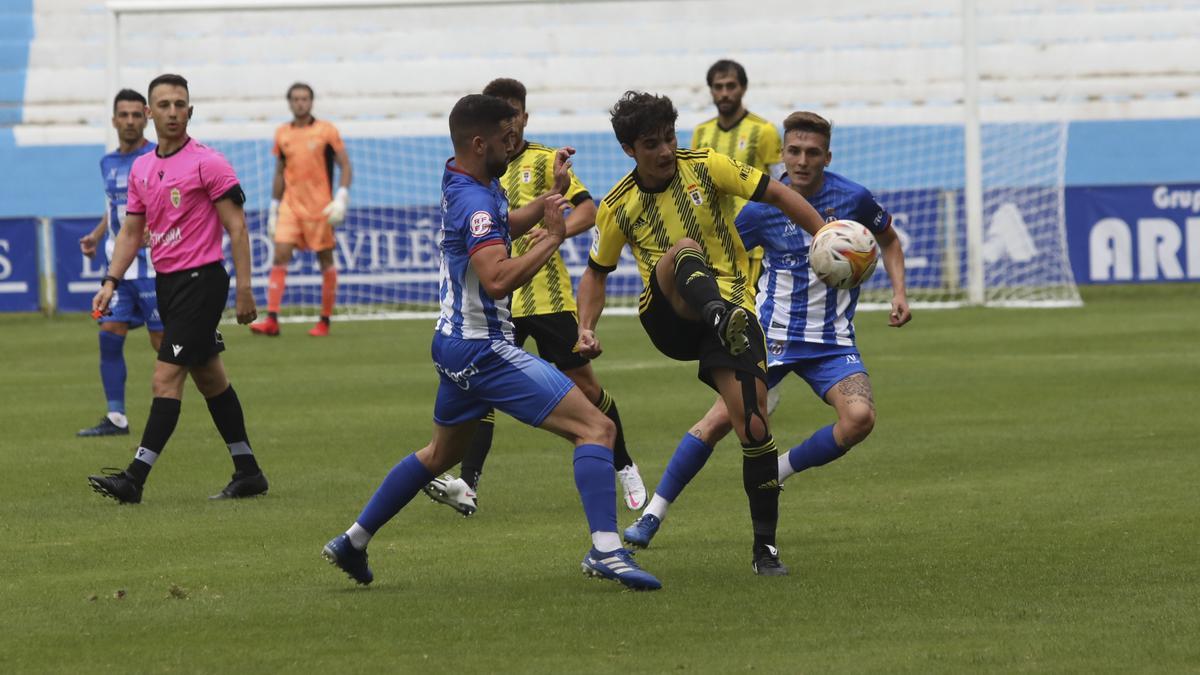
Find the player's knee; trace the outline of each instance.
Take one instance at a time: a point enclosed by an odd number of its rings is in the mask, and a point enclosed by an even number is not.
[[[854,405],[845,410],[839,420],[844,435],[843,442],[846,446],[852,446],[862,442],[873,430],[876,414],[873,407],[866,405]]]
[[[582,431],[578,434],[577,442],[596,444],[609,448],[613,447],[616,437],[616,424],[596,408],[592,408],[584,422]]]

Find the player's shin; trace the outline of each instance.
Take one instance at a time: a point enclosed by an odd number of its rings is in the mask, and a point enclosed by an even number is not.
[[[123,416],[125,412],[125,389],[127,373],[127,369],[123,353],[123,348],[125,341],[125,336],[101,330],[99,334],[100,356],[100,373],[109,413],[118,413]]]
[[[237,472],[250,475],[259,473],[260,469],[253,454],[245,427],[243,410],[234,388],[230,384],[222,394],[207,399],[207,404],[211,417],[228,448]]]
[[[613,462],[615,470],[620,470],[634,463],[626,448],[622,424],[615,400],[609,394],[606,390],[601,389],[600,400],[596,405],[609,419],[613,421],[616,428],[616,436],[613,449]]]
[[[684,300],[701,316],[708,320],[713,307],[724,306],[717,283],[702,252],[689,248],[684,248],[677,253],[675,259],[675,276],[676,288]]]
[[[779,511],[778,507],[780,487],[778,479],[777,452],[775,441],[769,436],[765,442],[743,443],[743,478],[744,488],[748,497],[754,536],[754,547],[767,545],[775,547],[775,537]]]
[[[400,511],[434,476],[413,453],[394,466],[366,505],[356,520],[356,524],[369,533],[373,534]]]
[[[287,265],[274,265],[271,269],[269,276],[267,309],[271,318],[275,318],[280,310],[282,300],[286,287]]]
[[[612,461],[612,451],[608,448],[593,444],[584,444],[575,447],[573,463],[575,483],[579,493],[595,549],[600,552],[607,552],[622,548],[617,530],[615,474]]]
[[[661,479],[655,490],[654,496],[646,511],[660,519],[665,518],[668,505],[675,501],[690,481],[695,477],[711,456],[714,448],[690,433],[683,437],[672,455]]]
[[[482,471],[493,442],[495,417],[495,411],[490,411],[478,424],[461,463],[461,479],[473,490],[477,490]]]
[[[323,322],[328,323],[333,311],[335,305],[338,276],[336,267],[331,266],[322,271],[322,286],[321,297],[322,301],[321,318]]]
[[[840,447],[834,437],[834,425],[829,425],[818,430],[801,444],[792,448],[785,454],[778,458],[779,481],[782,482],[795,473],[832,462],[847,453],[849,448]]]
[[[154,463],[165,447],[177,424],[182,404],[179,399],[157,397],[153,400],[140,445],[136,452],[135,457],[125,471],[139,484],[144,483]]]

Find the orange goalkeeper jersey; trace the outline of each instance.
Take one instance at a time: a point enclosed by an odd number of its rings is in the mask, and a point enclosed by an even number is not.
[[[301,127],[288,123],[281,125],[276,131],[273,153],[283,161],[284,181],[283,206],[303,221],[326,220],[322,212],[332,199],[333,170],[335,153],[344,150],[343,142],[336,128],[331,123],[321,120],[314,120],[312,124]]]

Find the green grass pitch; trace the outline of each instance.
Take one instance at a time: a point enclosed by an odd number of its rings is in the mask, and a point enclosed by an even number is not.
[[[90,492],[84,477],[103,466],[125,466],[147,415],[152,357],[143,330],[127,340],[129,413],[136,433],[121,439],[75,439],[103,413],[94,326],[84,316],[4,316],[0,474],[4,476],[0,532],[0,672],[730,672],[1197,671],[1200,667],[1199,499],[1200,312],[1194,285],[1086,289],[1083,309],[920,311],[904,330],[889,329],[881,312],[859,316],[860,348],[871,371],[879,413],[875,434],[841,461],[790,479],[781,500],[780,550],[793,575],[765,580],[751,573],[749,526],[737,445],[727,439],[673,510],[657,540],[637,559],[665,583],[661,592],[638,594],[581,575],[578,564],[589,543],[564,441],[502,417],[481,489],[481,511],[469,520],[420,496],[377,536],[370,549],[376,584],[360,589],[318,556],[324,542],[347,527],[393,463],[428,441],[435,377],[429,358],[430,321],[338,323],[330,340],[313,340],[295,323],[278,339],[253,338],[243,327],[226,326],[226,363],[246,409],[250,438],[273,485],[268,497],[236,503],[207,501],[227,480],[232,467],[200,397],[189,383],[179,427],[153,473],[142,505],[121,507]],[[674,363],[654,353],[634,318],[609,317],[600,326],[607,352],[594,366],[620,407],[632,453],[652,488],[680,436],[713,400],[689,364]],[[798,378],[788,385],[772,426],[784,449],[833,419]],[[621,506],[622,528],[634,518]]]

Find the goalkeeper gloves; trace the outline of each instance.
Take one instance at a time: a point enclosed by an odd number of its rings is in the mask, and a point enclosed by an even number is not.
[[[267,222],[267,235],[273,238],[276,230],[280,201],[276,199],[271,199]]]
[[[331,202],[324,208],[323,213],[327,218],[329,223],[332,227],[338,227],[344,222],[348,205],[349,193],[347,187],[339,187],[336,194]]]

